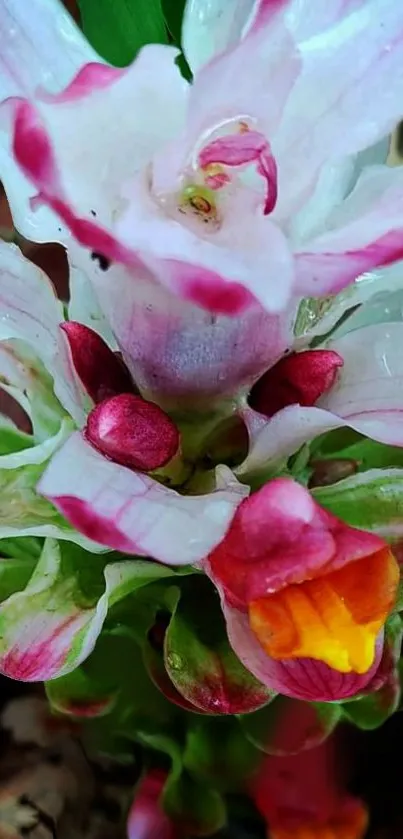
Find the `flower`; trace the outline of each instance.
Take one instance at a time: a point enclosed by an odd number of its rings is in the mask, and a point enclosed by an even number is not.
[[[346,789],[345,757],[341,761],[340,746],[334,733],[330,738],[320,745],[296,755],[264,757],[250,785],[252,797],[270,829],[270,836],[274,839],[362,839],[366,831],[368,816],[363,802],[351,796]]]
[[[255,1],[248,21],[236,3],[232,25],[221,9],[202,0],[188,4],[183,33],[184,49],[195,76],[191,86],[180,77],[174,48],[146,45],[129,69],[121,71],[100,62],[56,2],[36,14],[35,0],[28,15],[20,14],[12,0],[1,0],[0,21],[4,41],[13,46],[4,51],[1,81],[4,101],[3,113],[12,141],[5,134],[2,172],[18,228],[31,239],[56,239],[69,245],[70,261],[88,276],[141,392],[155,394],[168,400],[199,397],[200,406],[208,395],[229,395],[252,382],[289,347],[291,322],[301,294],[319,296],[337,292],[373,266],[389,264],[401,256],[399,211],[401,172],[382,166],[369,167],[354,185],[352,156],[386,135],[401,114],[399,75],[402,48],[403,12],[390,0],[374,0],[351,4],[328,3],[326,15],[319,9],[306,15],[304,3]],[[388,85],[388,98],[375,95]]]
[[[31,491],[40,478],[38,488],[86,539],[85,546],[97,551],[103,545],[128,553],[151,557],[165,563],[177,565],[199,562],[224,535],[236,507],[249,491],[248,487],[239,483],[227,467],[221,466],[210,475],[205,493],[185,496],[162,482],[164,476],[152,472],[172,458],[178,448],[178,428],[162,409],[136,395],[128,372],[102,339],[82,326],[63,320],[63,310],[45,274],[23,257],[15,246],[0,243],[0,255],[2,267],[0,338],[11,340],[3,369],[14,392],[37,423],[36,408],[39,387],[40,413],[46,413],[46,439],[23,450],[0,457],[0,465],[10,477],[17,466],[23,470],[22,483],[29,478]],[[51,505],[38,508],[40,526],[9,528],[3,535],[31,534],[70,537],[75,531],[60,527],[46,530],[46,522],[53,526],[52,509]],[[48,374],[41,367],[29,377],[26,345],[46,367]],[[10,504],[12,521],[16,513],[16,496]],[[22,519],[27,511],[26,494],[23,498]],[[46,503],[38,496],[34,496],[33,505]],[[33,464],[38,467],[32,478],[28,468]],[[46,462],[54,451],[55,455],[44,472]],[[5,501],[3,495],[3,517],[7,519]],[[100,399],[95,407],[90,395]],[[10,367],[9,354],[14,362]]]
[[[242,502],[223,541],[212,551],[205,564],[206,570],[220,591],[230,641],[236,653],[248,669],[269,688],[290,696],[317,701],[341,699],[360,692],[371,680],[378,667],[382,648],[381,632],[386,619],[394,604],[399,580],[398,565],[389,548],[378,536],[351,528],[320,507],[305,488],[290,479],[276,478]]]
[[[128,816],[127,833],[129,839],[155,839],[175,839],[179,834],[179,829],[164,812],[159,801],[166,779],[166,773],[160,770],[155,769],[149,771],[141,780],[136,791],[135,797]]]

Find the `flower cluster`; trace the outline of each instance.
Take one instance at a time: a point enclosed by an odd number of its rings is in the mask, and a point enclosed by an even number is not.
[[[144,836],[144,814],[162,794],[165,810],[153,805],[149,830],[172,839],[178,822],[205,836],[224,822],[222,791],[209,787],[215,724],[222,723],[241,765],[234,768],[222,747],[229,789],[249,788],[262,754],[318,747],[341,719],[378,725],[399,705],[400,689],[397,671],[401,633],[399,551],[403,518],[403,328],[401,309],[403,282],[403,170],[386,166],[384,142],[400,118],[403,63],[403,8],[393,0],[326,0],[233,0],[231,16],[222,0],[187,0],[181,43],[194,80],[181,76],[176,46],[146,44],[127,68],[109,66],[93,50],[57,0],[30,0],[29,11],[16,0],[0,0],[0,173],[19,236],[35,242],[58,242],[66,248],[70,275],[69,303],[60,302],[48,277],[13,244],[0,241],[0,382],[29,418],[29,434],[2,417],[0,428],[0,672],[14,679],[45,682],[52,707],[61,713],[91,718],[102,748],[125,755],[130,741],[169,754],[172,772],[150,766],[129,819],[130,838]],[[328,808],[334,836],[361,837],[366,821],[358,802],[348,799],[344,809]],[[292,745],[284,745],[280,721],[283,712],[305,720]],[[277,837],[326,835],[290,832],[278,813],[263,810]],[[184,750],[173,732],[184,717],[189,720]],[[194,789],[204,760],[203,794]],[[251,793],[259,805],[260,780]]]

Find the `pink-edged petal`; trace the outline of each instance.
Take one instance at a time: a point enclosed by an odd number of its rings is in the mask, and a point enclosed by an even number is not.
[[[289,348],[293,342],[292,326],[295,315],[295,305],[276,315],[270,315],[255,305],[239,317],[217,316],[213,318],[201,309],[178,299],[161,286],[142,280],[134,280],[130,273],[121,267],[113,266],[105,273],[88,257],[82,269],[91,279],[93,288],[104,311],[135,382],[145,396],[162,400],[164,405],[186,401],[194,408],[206,410],[212,399],[223,398],[245,389]]]
[[[336,293],[352,282],[357,276],[375,268],[386,266],[403,258],[402,234],[403,228],[403,176],[398,169],[374,166],[364,172],[352,193],[328,218],[326,232],[301,246],[301,251],[296,253],[297,285],[302,294],[314,296]]]
[[[388,0],[334,0],[321,6],[304,1],[295,5],[297,9],[293,23],[294,4],[290,5],[290,24],[301,55],[302,69],[291,95],[280,128],[271,142],[279,167],[279,201],[276,208],[278,218],[287,219],[300,207],[314,186],[321,166],[328,160],[334,160],[367,147],[390,132],[401,116],[400,94],[403,62],[403,7]]]
[[[348,423],[326,410],[314,407],[303,408],[298,405],[292,405],[276,413],[270,420],[249,408],[242,410],[242,416],[248,429],[250,444],[248,456],[236,470],[236,474],[240,476],[271,472],[275,473],[291,455],[295,453],[303,444],[326,432],[340,427]]]
[[[238,505],[249,492],[248,488],[238,483],[225,467],[218,477],[216,491],[203,496],[182,496],[143,474],[138,474],[108,460],[98,453],[77,431],[52,459],[39,484],[38,491],[47,497],[78,530],[96,541],[123,552],[150,556],[162,562],[175,565],[190,564],[202,560],[223,537]]]
[[[346,674],[341,673],[323,663],[309,659],[300,659],[284,661],[276,661],[268,656],[251,630],[247,615],[240,611],[223,603],[223,608],[227,625],[228,636],[232,647],[246,668],[265,685],[276,692],[298,699],[310,701],[335,701],[348,698],[361,693],[371,680],[376,672],[382,657],[383,638],[379,638],[376,649],[376,655],[372,666],[365,674],[359,675],[353,672]]]
[[[71,81],[82,65],[99,58],[94,51],[62,4],[56,0],[30,0],[29,11],[21,6],[20,0],[1,0],[0,9],[0,34],[3,45],[0,64],[2,70],[0,90],[1,98],[18,93],[23,89],[34,92],[41,83],[49,89],[58,91]]]
[[[0,241],[1,275],[0,294],[0,339],[17,338],[29,344],[35,354],[39,357],[54,380],[54,390],[61,403],[80,425],[86,417],[87,398],[76,376],[71,360],[66,340],[59,328],[59,324],[64,318],[62,303],[57,299],[52,285],[42,270],[23,257],[18,248]]]
[[[283,232],[260,212],[242,212],[242,195],[239,202],[229,204],[221,228],[209,237],[204,237],[161,212],[147,191],[144,180],[140,180],[130,188],[131,201],[118,223],[117,232],[127,251],[132,248],[139,254],[153,276],[175,294],[217,314],[236,315],[251,307],[257,301],[270,312],[278,312],[285,308],[290,299],[294,277],[294,267],[290,249]]]
[[[157,769],[152,769],[141,780],[136,790],[134,799],[129,812],[127,826],[127,833],[128,839],[179,839],[178,829],[163,810],[160,800],[167,778],[167,774]]]
[[[75,577],[71,573],[67,578],[57,541],[47,539],[40,560],[25,589],[9,596],[0,606],[0,672],[11,678],[26,681],[43,681],[59,677],[72,671],[92,652],[103,625],[109,606],[116,602],[130,590],[130,581],[138,576],[138,569],[135,562],[113,563],[105,567],[105,592],[94,606],[87,605]]]
[[[0,101],[10,96],[20,95],[22,91],[31,96],[40,84],[52,91],[58,91],[71,81],[82,65],[95,60],[100,60],[61,3],[56,0],[31,0],[29,11],[17,0],[3,0],[0,4],[0,38],[3,45],[0,60]],[[4,136],[4,142],[0,140],[0,168],[3,182],[9,197],[16,227],[29,239],[35,241],[60,240],[60,220],[46,207],[42,207],[35,213],[29,209],[28,202],[36,191],[19,170],[11,164],[8,141]]]
[[[107,234],[123,199],[124,184],[148,163],[154,153],[179,130],[183,123],[187,87],[175,63],[177,51],[169,47],[147,45],[127,70],[119,71],[92,62],[89,68],[82,68],[64,94],[46,102],[43,93],[35,101],[22,98],[29,91],[21,88],[20,99],[9,100],[3,107],[3,122],[12,121],[14,137],[9,152],[41,196],[35,207],[43,201],[54,210],[82,243],[107,256],[112,257],[111,250],[115,250]],[[71,132],[72,123],[76,129]]]

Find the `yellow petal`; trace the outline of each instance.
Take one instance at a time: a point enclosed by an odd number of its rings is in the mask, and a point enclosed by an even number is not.
[[[276,660],[306,657],[322,661],[342,673],[355,672],[361,674],[367,672],[374,660],[376,639],[394,602],[399,578],[398,564],[387,547],[378,552],[319,578],[288,586],[275,594],[253,601],[249,606],[249,615],[251,628],[268,654]]]

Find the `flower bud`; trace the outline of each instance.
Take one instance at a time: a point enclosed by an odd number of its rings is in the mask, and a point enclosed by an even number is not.
[[[88,417],[85,435],[91,444],[114,462],[138,470],[148,472],[165,465],[177,452],[179,445],[179,432],[174,423],[159,406],[130,393],[124,393],[105,400],[94,408]]]
[[[83,385],[94,402],[98,403],[111,396],[122,393],[133,392],[135,388],[128,370],[117,354],[112,351],[100,335],[85,325],[74,321],[59,324],[67,337],[71,352],[74,367]]]

